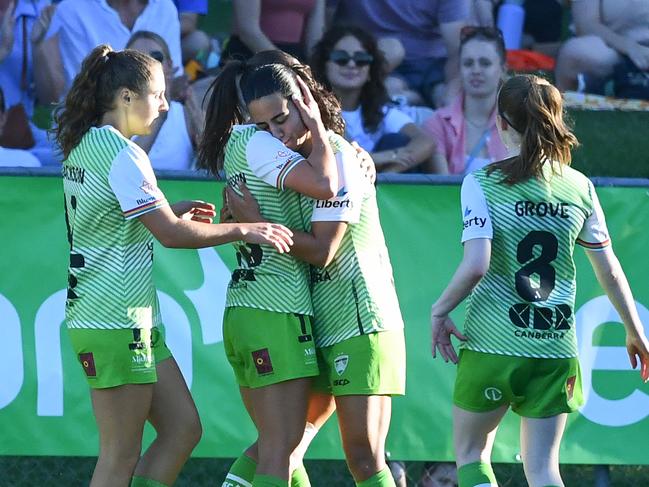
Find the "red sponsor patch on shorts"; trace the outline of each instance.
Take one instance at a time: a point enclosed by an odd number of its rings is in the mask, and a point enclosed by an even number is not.
[[[96,371],[93,353],[83,353],[79,355],[79,360],[85,372],[88,377],[96,377]]]
[[[566,384],[566,389],[569,401],[573,398],[575,382],[576,380],[576,376],[572,376],[567,379]]]
[[[252,352],[252,357],[256,368],[259,375],[263,375],[268,374],[273,372],[273,368],[269,352],[267,348],[262,349],[258,350]]]

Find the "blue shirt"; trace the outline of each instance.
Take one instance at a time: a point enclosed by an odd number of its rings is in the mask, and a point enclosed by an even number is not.
[[[14,14],[14,42],[12,51],[0,64],[0,85],[4,93],[6,106],[8,108],[19,103],[23,103],[28,116],[32,117],[34,101],[33,76],[33,60],[30,40],[32,28],[42,10],[50,4],[50,0],[18,0]],[[26,47],[27,55],[25,69],[25,86],[21,87],[23,72],[23,52]],[[27,45],[22,45],[26,33]],[[27,31],[23,33],[23,26]]]
[[[177,8],[179,13],[188,13],[207,14],[208,10],[208,0],[173,0]]]

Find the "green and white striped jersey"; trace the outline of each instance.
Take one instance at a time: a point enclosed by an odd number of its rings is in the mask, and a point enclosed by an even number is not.
[[[472,292],[468,301],[465,330],[468,341],[462,345],[468,349],[481,352],[537,358],[575,357],[577,353],[574,312],[576,286],[573,254],[575,242],[589,249],[602,249],[610,244],[604,218],[593,185],[584,175],[565,165],[553,173],[551,163],[545,163],[543,179],[534,178],[511,186],[500,182],[504,176],[498,169],[488,176],[485,169],[472,173],[465,178],[462,188],[462,201],[464,228],[462,241],[478,238],[491,238],[491,260],[488,272]]]
[[[403,328],[403,323],[392,275],[392,269],[379,218],[375,187],[361,172],[353,147],[340,136],[330,131],[329,138],[337,160],[339,180],[339,190],[337,196],[329,200],[315,200],[312,221],[326,221],[347,222],[348,226],[333,261],[324,268],[311,268],[312,296],[314,311],[314,331],[317,347],[326,347],[363,334]]]
[[[66,321],[69,328],[113,329],[157,327],[161,322],[158,301],[152,278],[153,236],[136,217],[167,204],[164,196],[157,186],[157,182],[146,153],[111,126],[90,129],[64,162],[62,169],[66,218],[70,248],[69,284],[66,305]]]
[[[305,221],[310,220],[312,200],[284,187],[285,177],[295,166],[305,160],[302,156],[286,147],[269,133],[259,130],[253,125],[239,125],[234,127],[225,150],[224,167],[228,185],[237,190],[237,184],[245,183],[257,201],[264,217],[268,220],[298,230],[305,230]],[[229,283],[225,306],[243,306],[278,312],[295,313],[313,315],[309,287],[309,276],[308,265],[287,254],[281,254],[272,246],[236,242],[235,246],[238,264]]]

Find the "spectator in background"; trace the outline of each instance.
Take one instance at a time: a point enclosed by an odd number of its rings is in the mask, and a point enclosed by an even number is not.
[[[387,37],[399,39],[405,50],[404,59],[394,72],[403,77],[410,87],[420,92],[426,102],[436,106],[441,106],[456,93],[459,87],[457,54],[459,43],[459,31],[469,17],[469,0],[338,0],[338,8],[335,15],[336,22],[354,23],[362,27],[379,39]],[[447,88],[450,94],[446,95]]]
[[[194,160],[194,151],[204,123],[204,118],[201,108],[195,103],[195,98],[188,93],[184,98],[184,104],[167,98],[169,106],[168,111],[162,112],[154,123],[149,134],[137,137],[133,140],[148,153],[153,169],[170,169],[185,170],[191,168]],[[150,31],[137,31],[129,40],[126,47],[148,54],[162,64],[166,84],[170,84],[173,74],[173,67],[168,46],[162,37]],[[192,90],[190,85],[187,90]]]
[[[208,10],[208,0],[173,0],[177,8],[179,15],[181,42],[182,62],[184,67],[190,60],[209,55],[212,47],[210,36],[206,33],[198,28],[198,24],[199,16],[207,14]]]
[[[0,146],[0,167],[11,167],[15,166],[28,167],[38,167],[41,165],[38,159],[28,151],[24,150],[7,148]],[[12,127],[7,127],[5,123],[6,121],[6,111],[4,93],[0,87],[0,134],[4,134],[4,130],[11,130]]]
[[[370,152],[378,171],[402,172],[413,169],[428,161],[432,154],[433,144],[408,116],[391,106],[384,83],[383,57],[377,46],[376,40],[368,33],[360,28],[351,26],[341,26],[330,29],[315,47],[311,65],[316,79],[332,90],[340,100],[346,127],[345,138],[350,141],[356,141],[363,149]]]
[[[180,25],[177,10],[171,0],[63,0],[56,8],[47,36],[50,42],[42,43],[40,47],[46,51],[38,60],[48,67],[42,67],[48,75],[36,80],[41,83],[39,91],[43,103],[58,102],[80,69],[82,60],[98,45],[103,43],[110,44],[113,49],[123,49],[133,32],[147,30],[159,34],[168,44],[174,69],[182,66],[180,42]],[[52,45],[58,46],[59,56],[52,55]]]
[[[523,29],[523,36],[521,48],[541,52],[552,57],[556,56],[562,32],[563,16],[563,6],[564,0],[520,0],[516,2],[521,4],[525,13]],[[490,27],[496,27],[496,21],[498,10],[502,4],[508,2],[501,0],[473,0],[472,7],[471,22],[481,26]]]
[[[506,157],[507,151],[498,134],[496,123],[497,110],[496,105],[497,93],[505,72],[505,50],[503,38],[499,30],[488,27],[466,27],[462,29],[460,45],[460,73],[462,92],[449,106],[438,110],[433,117],[424,123],[424,130],[428,132],[436,142],[436,151],[433,157],[433,166],[432,171],[441,173],[464,174]]]
[[[576,90],[578,86],[578,78],[583,76],[584,90],[589,91],[597,91],[612,74],[615,66],[623,60],[623,56],[627,56],[640,71],[649,70],[649,2],[634,0],[572,0],[572,14],[578,36],[568,40],[561,48],[558,56],[555,76],[557,87],[562,90]]]
[[[18,0],[7,3],[5,11],[1,12],[2,18],[0,22],[0,85],[4,92],[7,107],[22,103],[28,116],[32,116],[35,100],[35,94],[33,88],[33,65],[31,45],[30,40],[33,34],[37,36],[45,34],[42,24],[47,19],[40,18],[41,14],[52,17],[54,6],[50,6],[50,0]]]
[[[296,0],[289,2],[282,0],[232,0],[233,12],[232,34],[224,48],[222,55],[222,62],[232,59],[247,59],[255,53],[266,50],[280,49],[303,61],[307,59],[313,47],[320,39],[324,30],[325,12],[325,0]]]

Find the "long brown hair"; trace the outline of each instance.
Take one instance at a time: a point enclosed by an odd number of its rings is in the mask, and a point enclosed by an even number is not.
[[[562,96],[557,88],[544,79],[533,75],[519,75],[511,78],[504,83],[498,95],[497,105],[500,117],[522,136],[520,155],[494,164],[488,168],[488,174],[499,168],[505,175],[503,182],[511,185],[536,177],[541,177],[544,163],[557,161],[560,165],[571,165],[571,149],[578,146],[578,141],[564,119]]]
[[[72,85],[63,103],[56,108],[54,116],[55,124],[54,135],[66,159],[90,128],[99,124],[104,114],[114,108],[115,97],[119,89],[126,88],[139,95],[146,93],[152,77],[151,70],[158,61],[143,53],[133,50],[114,51],[108,44],[98,45],[84,60],[79,73],[74,79]]]
[[[218,177],[223,165],[224,151],[234,125],[244,123],[247,119],[239,99],[246,105],[265,96],[277,93],[286,98],[293,96],[301,96],[297,80],[299,75],[309,87],[318,86],[308,70],[301,66],[297,70],[292,64],[276,63],[259,65],[260,59],[253,59],[249,61],[232,60],[227,62],[213,82],[208,91],[210,94],[206,110],[205,128],[198,147],[197,166],[208,171]],[[326,106],[326,110],[321,113],[323,124],[327,130],[339,129],[342,123],[338,105],[332,105],[332,99],[323,88],[311,92],[319,107]],[[266,57],[268,61],[282,60]]]
[[[314,48],[310,63],[313,69],[316,79],[324,84],[326,88],[332,89],[331,85],[326,76],[326,64],[335,45],[343,38],[349,36],[356,38],[360,43],[365,51],[372,56],[372,62],[370,63],[368,79],[362,88],[359,100],[364,129],[370,132],[375,132],[385,116],[383,110],[384,105],[390,101],[385,84],[385,59],[378,47],[376,39],[368,32],[357,26],[334,26],[326,32]]]

